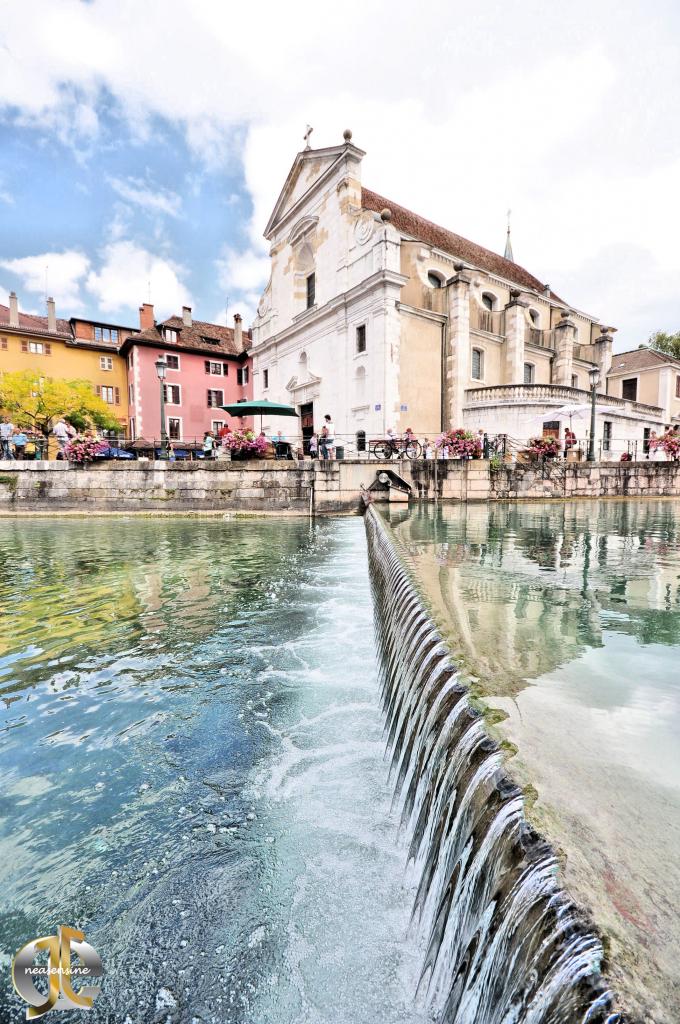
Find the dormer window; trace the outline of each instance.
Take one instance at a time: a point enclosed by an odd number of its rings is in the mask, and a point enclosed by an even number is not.
[[[437,273],[433,271],[429,271],[427,276],[428,284],[433,288],[438,289],[443,286],[443,280],[441,276]]]
[[[166,342],[176,343],[178,339],[178,334],[177,330],[167,327],[163,327],[163,337]]]

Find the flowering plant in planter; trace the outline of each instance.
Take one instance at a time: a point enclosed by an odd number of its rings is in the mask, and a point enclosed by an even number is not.
[[[559,453],[559,440],[550,434],[549,436],[537,437],[530,440],[527,449],[531,456],[538,458],[548,459],[557,457]]]
[[[672,431],[669,431],[662,436],[650,439],[649,446],[652,450],[660,449],[664,451],[669,459],[676,461],[680,460],[680,434]]]
[[[68,461],[78,464],[85,464],[93,461],[106,450],[108,446],[100,441],[93,437],[76,437],[69,441],[64,448],[64,455]]]
[[[223,439],[223,443],[226,448],[230,449],[232,453],[242,452],[243,453],[251,453],[254,455],[263,455],[267,450],[269,446],[268,438],[257,435],[251,430],[240,431],[236,430],[228,433]]]
[[[447,451],[449,458],[462,458],[477,459],[481,457],[482,451],[482,445],[478,436],[462,428],[455,428],[438,436],[435,442],[436,449]]]

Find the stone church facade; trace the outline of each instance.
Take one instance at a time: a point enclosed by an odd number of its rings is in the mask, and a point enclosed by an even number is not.
[[[292,404],[300,411],[305,434],[322,426],[324,413],[332,415],[337,433],[350,442],[358,436],[379,437],[411,427],[419,437],[434,438],[441,430],[459,426],[526,439],[549,410],[589,402],[589,371],[597,366],[601,379],[599,405],[607,410],[610,437],[642,439],[645,430],[662,429],[662,409],[604,395],[612,358],[612,329],[570,306],[521,266],[426,220],[361,185],[362,153],[346,131],[342,145],[298,152],[264,233],[271,246],[271,278],[261,297],[253,327],[254,396]],[[290,419],[264,425],[290,433]]]

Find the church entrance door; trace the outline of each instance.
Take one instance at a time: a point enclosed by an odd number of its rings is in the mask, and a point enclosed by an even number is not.
[[[303,444],[303,450],[305,455],[309,455],[309,442],[314,430],[313,402],[300,405],[300,415]]]

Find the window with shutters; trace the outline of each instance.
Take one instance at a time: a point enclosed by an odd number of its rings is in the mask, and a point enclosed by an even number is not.
[[[247,367],[237,368],[237,385],[243,386],[247,384],[249,380],[249,371]]]
[[[174,329],[165,327],[167,328],[163,328],[163,332],[162,332],[164,340],[169,342],[176,343],[178,339],[178,332]]]
[[[41,342],[31,341],[22,341],[22,351],[31,353],[32,354],[50,354],[51,348],[50,344]]]
[[[211,424],[211,430],[216,436],[219,432],[224,426],[224,420],[213,420]]]
[[[180,358],[178,355],[170,354],[166,353],[164,357],[168,369],[173,370],[180,370]]]
[[[206,359],[204,364],[205,368],[205,372],[208,374],[220,376],[228,376],[228,364],[224,363],[207,360]]]
[[[106,371],[112,371],[113,365],[112,357],[108,356],[100,356],[100,369]]]
[[[8,341],[6,337],[0,337],[0,350],[6,351],[8,347]]]
[[[208,389],[207,394],[207,404],[209,408],[221,407],[224,403],[223,390],[218,390]]]
[[[164,387],[165,402],[168,404],[177,405],[181,405],[181,392],[180,385],[169,384],[165,384]]]
[[[471,377],[475,380],[483,380],[484,364],[484,354],[483,350],[476,348],[472,348],[472,356]]]
[[[178,417],[168,417],[168,435],[171,440],[181,440],[181,430],[182,420]]]
[[[102,398],[103,401],[111,405],[120,405],[120,390],[118,387],[104,386],[96,385],[96,391],[97,395]]]

